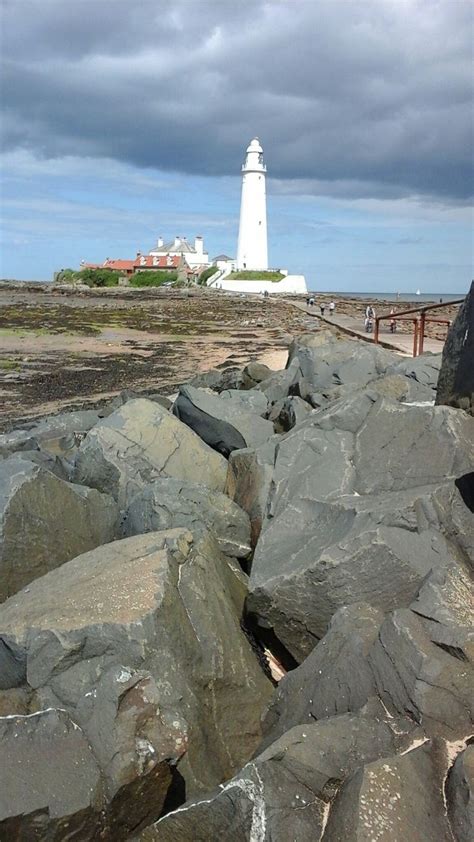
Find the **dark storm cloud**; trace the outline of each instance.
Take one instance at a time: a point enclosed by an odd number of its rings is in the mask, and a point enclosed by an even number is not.
[[[245,142],[254,134],[261,136],[276,188],[348,196],[401,196],[423,194],[447,201],[464,201],[472,191],[472,90],[470,84],[472,5],[470,0],[369,0],[362,2],[331,0],[244,0],[224,2],[202,0],[142,1],[133,4],[126,0],[4,0],[4,132],[7,148],[27,147],[44,156],[79,155],[102,156],[145,166],[191,173],[220,175],[236,173]]]

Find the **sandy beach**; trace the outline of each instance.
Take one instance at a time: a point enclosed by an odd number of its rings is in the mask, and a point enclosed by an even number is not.
[[[316,328],[315,316],[291,306],[294,300],[264,299],[260,296],[240,296],[195,288],[188,290],[99,290],[81,291],[57,289],[47,284],[17,284],[0,284],[0,429],[8,429],[16,422],[65,409],[98,404],[125,389],[171,392],[182,382],[213,367],[243,366],[251,359],[261,360],[275,370],[285,367],[286,349],[292,337]],[[368,302],[348,297],[335,298],[337,312],[362,319]],[[331,295],[317,297],[315,312],[322,300],[329,305]],[[373,299],[378,313],[383,311],[385,302]],[[454,316],[455,308],[447,308],[446,319]],[[397,308],[408,306],[401,300]],[[401,329],[410,329],[402,323]]]
[[[172,392],[182,382],[203,371],[216,367],[242,366],[252,359],[262,360],[275,369],[284,367],[287,347],[291,337],[314,327],[314,320],[282,301],[268,302],[256,297],[246,298],[195,289],[182,291],[164,290],[64,292],[47,285],[0,285],[0,427],[7,430],[14,422],[65,409],[97,404],[126,389]]]

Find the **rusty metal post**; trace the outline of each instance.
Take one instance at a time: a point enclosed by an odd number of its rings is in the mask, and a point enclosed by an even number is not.
[[[413,319],[414,329],[413,353],[413,357],[416,357],[418,352],[418,319]]]
[[[419,338],[418,353],[419,355],[423,353],[424,347],[425,325],[426,314],[425,311],[422,311],[420,317],[419,334]]]
[[[374,343],[377,344],[379,343],[379,317],[376,317],[375,322],[375,324]]]

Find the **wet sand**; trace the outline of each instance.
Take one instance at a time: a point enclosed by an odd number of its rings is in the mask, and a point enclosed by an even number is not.
[[[65,409],[98,404],[125,389],[171,393],[182,382],[213,367],[243,366],[251,359],[262,360],[275,369],[284,367],[287,355],[286,349],[292,336],[314,328],[314,320],[282,301],[268,301],[258,297],[243,297],[197,289],[188,291],[160,290],[114,290],[64,293],[49,286],[0,285],[0,430],[9,429],[18,421]]]
[[[78,291],[57,289],[47,284],[0,284],[0,430],[10,429],[20,421],[70,408],[97,405],[125,389],[169,393],[195,375],[214,367],[242,367],[252,359],[261,360],[275,370],[284,367],[290,338],[307,331],[314,331],[319,320],[292,305],[291,301],[252,295],[243,296],[197,288],[186,290],[142,290],[120,289]],[[367,300],[335,297],[337,313],[350,315],[363,321]],[[375,299],[373,303],[378,313],[389,312],[391,304]],[[447,308],[442,317],[453,318],[457,308]],[[323,300],[328,306],[331,295],[317,297],[316,306]],[[397,310],[410,306],[400,300]],[[300,296],[292,300],[305,301]]]

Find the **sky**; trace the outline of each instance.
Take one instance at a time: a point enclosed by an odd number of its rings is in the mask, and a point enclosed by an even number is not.
[[[241,183],[240,169],[249,139],[260,137],[267,166],[267,204],[270,265],[304,273],[311,290],[466,293],[473,275],[473,96],[472,79],[474,2],[467,0],[150,0],[1,0],[2,107],[0,277],[48,281],[57,269],[150,251],[158,237],[202,235],[211,257],[221,253],[236,257]]]

